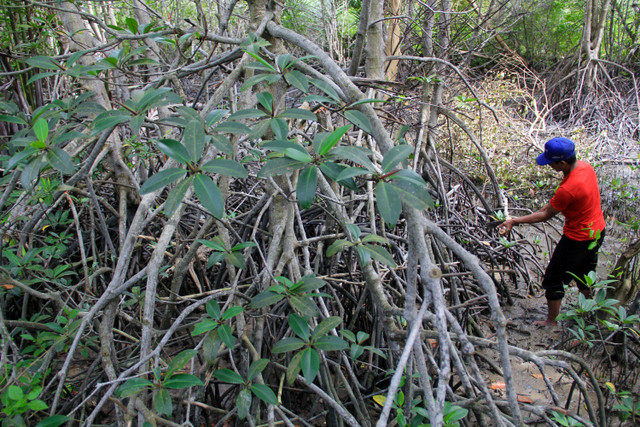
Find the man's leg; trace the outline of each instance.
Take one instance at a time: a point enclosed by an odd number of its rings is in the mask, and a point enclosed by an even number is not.
[[[557,325],[557,318],[559,314],[562,300],[558,299],[556,300],[547,300],[547,304],[548,312],[546,320],[539,321],[535,321],[534,324],[536,326],[553,326]]]
[[[553,326],[557,325],[557,320],[564,295],[564,285],[570,283],[573,277],[567,271],[567,265],[566,261],[572,252],[570,247],[571,243],[570,239],[563,235],[557,245],[552,255],[548,265],[542,282],[542,286],[545,290],[545,295],[547,302],[547,319],[533,322],[535,326]]]

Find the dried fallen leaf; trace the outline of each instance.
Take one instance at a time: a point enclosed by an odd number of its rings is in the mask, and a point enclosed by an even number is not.
[[[539,379],[544,379],[543,375],[538,373],[539,374],[532,374],[532,377]]]
[[[14,287],[14,285],[8,284],[4,284],[0,285],[0,286],[8,290],[13,289]]]
[[[518,393],[517,398],[518,402],[531,404],[532,403],[534,402],[528,397],[523,395],[519,395]]]
[[[505,383],[503,382],[493,382],[490,387],[492,390],[505,389],[506,387]]]
[[[374,394],[373,399],[378,405],[383,406],[385,406],[384,405],[386,401],[386,396],[382,395],[375,395]]]

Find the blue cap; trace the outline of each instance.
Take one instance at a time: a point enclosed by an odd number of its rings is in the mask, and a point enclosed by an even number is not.
[[[555,137],[545,143],[545,151],[537,157],[537,165],[547,165],[553,162],[563,161],[575,156],[575,146],[574,142],[567,138],[563,137]]]

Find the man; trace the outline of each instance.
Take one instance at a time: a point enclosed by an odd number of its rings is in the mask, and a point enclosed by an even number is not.
[[[601,208],[599,189],[595,172],[587,162],[576,160],[574,143],[565,137],[556,137],[545,143],[545,150],[537,159],[537,165],[549,165],[553,170],[563,173],[563,178],[552,199],[543,208],[529,215],[508,219],[499,226],[500,234],[507,234],[516,224],[529,224],[547,221],[560,212],[565,218],[563,234],[553,253],[543,279],[542,286],[545,290],[548,312],[546,320],[533,323],[542,327],[557,325],[556,318],[559,314],[565,285],[569,285],[575,276],[581,279],[591,271],[596,270],[598,251],[604,237],[605,222]],[[590,289],[580,281],[577,281],[578,288],[583,295],[591,297]]]

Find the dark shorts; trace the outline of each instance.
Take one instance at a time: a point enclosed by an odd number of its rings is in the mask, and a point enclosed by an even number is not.
[[[606,234],[603,230],[596,246],[591,249],[589,247],[593,241],[580,241],[572,240],[563,234],[554,251],[547,268],[542,283],[542,287],[546,290],[545,295],[548,300],[558,300],[563,298],[565,285],[569,285],[576,276],[582,280],[590,272],[596,270],[598,257],[598,252]],[[587,287],[580,281],[576,279],[576,283],[579,289],[586,289]]]

